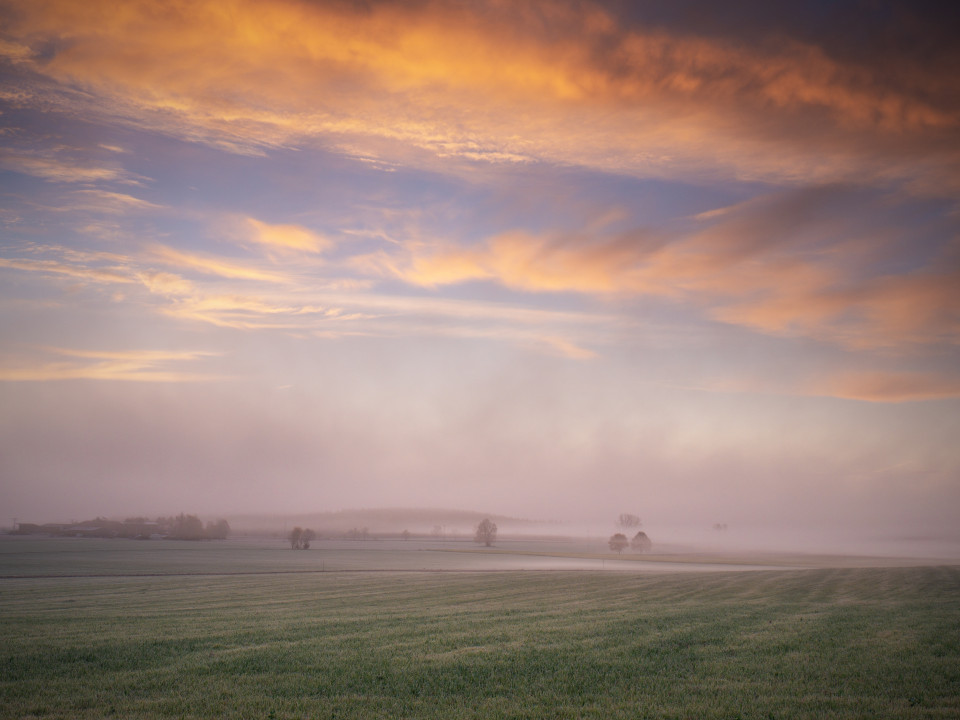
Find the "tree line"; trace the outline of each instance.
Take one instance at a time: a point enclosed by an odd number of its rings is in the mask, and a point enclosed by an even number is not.
[[[123,521],[113,520],[99,516],[91,520],[67,523],[49,523],[41,525],[29,523],[18,523],[14,534],[43,534],[59,536],[84,537],[148,539],[156,537],[169,539],[200,540],[226,539],[230,533],[229,523],[223,518],[204,523],[197,515],[180,513],[179,515],[166,517],[162,516],[152,519],[143,516],[127,518]]]
[[[230,529],[228,522],[222,518],[215,521],[208,521],[205,525],[196,515],[182,514],[169,518],[158,518],[158,522],[165,519],[169,531],[167,536],[176,539],[196,540],[207,539],[225,539],[229,535]]]

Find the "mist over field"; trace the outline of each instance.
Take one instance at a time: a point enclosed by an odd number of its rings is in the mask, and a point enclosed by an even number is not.
[[[238,401],[237,395],[195,386],[188,394],[195,407],[165,387],[127,385],[114,390],[65,383],[38,397],[33,386],[14,385],[3,388],[9,420],[2,434],[4,478],[30,480],[4,483],[4,527],[14,522],[63,522],[105,516],[116,518],[196,513],[208,518],[228,517],[237,531],[278,532],[299,523],[340,532],[365,525],[374,533],[431,532],[438,524],[448,532],[468,535],[482,516],[495,516],[506,533],[608,537],[621,511],[639,514],[645,530],[660,544],[730,551],[763,549],[959,557],[960,537],[954,520],[960,500],[950,478],[910,475],[911,483],[896,481],[892,469],[869,476],[855,470],[880,462],[854,452],[855,458],[803,458],[796,432],[814,429],[792,425],[799,411],[789,413],[780,428],[758,427],[756,442],[739,439],[723,451],[706,453],[663,436],[666,427],[636,434],[636,445],[608,420],[615,411],[578,409],[568,415],[542,415],[520,423],[516,397],[485,401],[484,423],[472,419],[459,429],[463,412],[436,398],[450,424],[428,430],[384,411],[376,414],[382,427],[361,426],[365,419],[325,418],[309,397],[273,390],[280,398]],[[913,445],[875,449],[894,458],[949,446],[946,425],[933,434],[911,428]],[[558,388],[537,398],[538,403],[569,402],[578,390]],[[311,515],[362,510],[355,518],[309,522]],[[580,427],[594,425],[583,439],[571,439],[565,426],[573,416]],[[720,417],[703,441],[713,444],[727,432]],[[857,408],[857,423],[879,414],[877,407]],[[796,445],[790,451],[776,450],[777,443]],[[416,508],[434,510],[417,519]]]

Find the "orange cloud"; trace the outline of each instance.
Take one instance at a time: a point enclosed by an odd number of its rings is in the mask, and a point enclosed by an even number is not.
[[[248,237],[254,242],[264,246],[267,250],[284,254],[308,252],[313,253],[318,253],[332,246],[330,241],[314,232],[299,225],[285,224],[271,225],[252,218],[246,218],[246,225],[249,230]]]
[[[421,149],[434,157],[500,162],[542,160],[648,175],[692,175],[711,168],[744,177],[798,180],[849,176],[904,179],[928,187],[958,184],[956,137],[960,115],[942,90],[949,82],[929,69],[903,67],[896,77],[867,66],[842,63],[816,47],[793,42],[747,44],[621,25],[598,4],[544,0],[531,7],[518,3],[375,3],[360,10],[348,4],[242,0],[205,0],[158,9],[150,0],[129,0],[120,12],[106,1],[15,0],[12,5],[8,55],[53,81],[93,94],[97,106],[57,98],[70,111],[97,112],[100,104],[129,121],[244,153],[318,137],[372,161],[385,156],[411,161]],[[42,61],[26,59],[24,46],[59,49]]]
[[[407,246],[408,256],[405,261],[382,253],[357,259],[354,264],[361,269],[392,273],[410,283],[427,287],[488,279],[497,281],[512,288],[535,291],[569,291],[589,293],[637,292],[643,286],[643,273],[637,267],[642,255],[638,248],[615,242],[568,242],[552,236],[536,236],[522,232],[510,232],[495,237],[477,247],[463,248],[451,245],[434,248],[420,244]]]
[[[708,225],[669,237],[653,237],[640,232],[612,235],[602,233],[581,235],[505,233],[473,246],[413,244],[396,251],[358,258],[354,266],[365,272],[394,275],[409,283],[427,287],[482,280],[529,292],[569,292],[605,296],[654,296],[688,304],[725,323],[743,326],[768,334],[811,337],[855,348],[890,348],[921,343],[960,343],[960,272],[931,267],[900,276],[869,275],[869,268],[859,267],[858,243],[833,242],[820,246],[808,238],[836,233],[829,220],[807,214],[806,205],[817,203],[817,191],[807,191],[755,201],[699,218]]]
[[[809,390],[813,394],[871,402],[895,403],[956,398],[960,397],[960,378],[940,375],[915,372],[852,372],[834,376],[810,385]]]
[[[864,281],[854,288],[841,290],[829,285],[814,286],[798,291],[787,287],[760,302],[745,302],[717,308],[713,314],[721,320],[767,332],[817,337],[857,348],[889,348],[920,343],[960,344],[960,274],[925,271],[901,277],[885,277]]]
[[[776,249],[761,248],[756,253],[763,261],[744,262],[704,235],[679,238],[668,244],[651,243],[640,237],[605,238],[567,237],[557,234],[537,236],[522,232],[512,232],[499,235],[476,247],[461,248],[446,244],[434,249],[422,244],[408,245],[406,259],[381,254],[358,259],[357,266],[368,270],[392,273],[408,282],[429,287],[480,279],[494,280],[515,289],[539,292],[574,292],[594,294],[644,294],[679,298],[695,294],[723,297],[748,295],[778,287],[789,279],[792,288],[822,288],[832,275],[829,271],[776,257]],[[768,249],[773,258],[761,258]]]

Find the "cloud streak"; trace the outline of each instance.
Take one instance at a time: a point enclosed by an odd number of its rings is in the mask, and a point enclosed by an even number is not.
[[[242,263],[224,259],[218,256],[186,252],[168,246],[156,245],[149,250],[148,257],[161,264],[184,271],[191,271],[228,279],[246,280],[282,284],[287,284],[290,280],[287,275],[259,267],[254,263]]]
[[[121,215],[163,210],[163,206],[128,194],[115,192],[100,189],[88,188],[72,192],[72,204],[63,209],[92,211],[114,215]]]
[[[0,258],[0,267],[29,272],[34,272],[51,275],[68,277],[100,284],[123,284],[135,282],[123,269],[87,267],[80,267],[51,260],[38,260],[8,259]]]
[[[50,181],[72,183],[86,183],[106,181],[118,181],[128,183],[138,182],[128,173],[119,168],[89,165],[72,159],[11,151],[0,151],[0,167],[4,168]]]
[[[811,393],[832,397],[880,403],[897,403],[960,398],[960,377],[935,373],[859,371],[839,374],[812,384],[808,388]]]
[[[0,368],[0,382],[38,382],[68,380],[127,381],[169,383],[217,381],[224,378],[215,374],[187,372],[177,369],[177,365],[191,362],[220,354],[201,351],[96,351],[60,348],[39,348],[44,354],[64,356],[72,360],[33,362],[23,365],[5,363]]]

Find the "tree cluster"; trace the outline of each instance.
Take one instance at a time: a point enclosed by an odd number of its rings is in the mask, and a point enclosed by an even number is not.
[[[308,528],[304,529],[299,527],[294,527],[288,538],[292,549],[297,550],[310,548],[310,543],[316,536],[313,530]]]
[[[632,539],[628,539],[623,533],[617,533],[611,536],[608,542],[609,549],[620,554],[625,548],[629,547],[636,552],[648,552],[652,546],[652,542],[644,531],[638,531]]]

